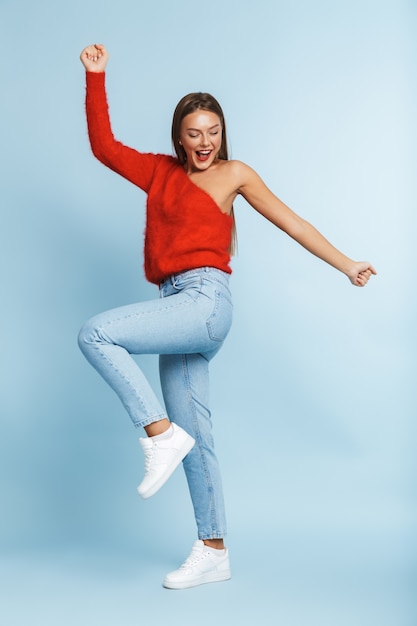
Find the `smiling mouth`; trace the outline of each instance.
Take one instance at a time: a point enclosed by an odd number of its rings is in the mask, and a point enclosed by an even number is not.
[[[203,161],[207,160],[210,156],[212,151],[210,150],[199,150],[201,151],[196,151],[196,154],[199,160]]]

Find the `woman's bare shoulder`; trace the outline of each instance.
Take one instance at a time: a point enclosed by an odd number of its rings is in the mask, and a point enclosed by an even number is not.
[[[230,160],[222,162],[222,172],[226,173],[228,177],[232,177],[238,183],[238,187],[243,184],[254,174],[255,174],[254,170],[245,163],[239,160]]]
[[[245,163],[239,160],[233,159],[225,161],[222,161],[222,165],[226,168],[233,172],[241,172],[250,169]]]
[[[262,182],[259,176],[255,170],[247,164],[239,160],[224,161],[224,163],[227,169],[225,169],[229,178],[233,180],[235,188],[240,191],[243,188],[250,185],[251,186],[260,184]]]

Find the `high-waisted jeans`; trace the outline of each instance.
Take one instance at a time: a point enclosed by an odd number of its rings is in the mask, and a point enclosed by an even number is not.
[[[209,362],[219,350],[230,329],[232,318],[232,307],[228,274],[213,268],[206,267],[175,274],[160,285],[160,298],[117,308],[93,317],[82,328],[79,335],[79,344],[83,354],[119,396],[135,426],[142,427],[166,417],[180,426],[196,439],[196,444],[183,462],[195,513],[199,539],[223,538],[226,533],[226,526],[222,486],[218,462],[214,448],[209,400]],[[165,406],[164,410],[138,365],[130,354],[159,354],[160,379]]]

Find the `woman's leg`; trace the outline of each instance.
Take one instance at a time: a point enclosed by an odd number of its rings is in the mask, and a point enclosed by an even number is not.
[[[162,339],[155,325],[153,311],[157,311],[161,306],[160,299],[121,307],[100,314],[87,321],[80,330],[78,340],[81,351],[90,363],[117,394],[125,407],[135,427],[145,427],[150,424],[167,419],[166,413],[156,396],[139,366],[131,355],[157,352],[156,347],[162,348]]]
[[[222,271],[203,269],[183,273],[165,282],[161,288],[161,298],[117,308],[95,316],[84,324],[78,338],[80,348],[87,359],[118,395],[136,427],[143,427],[168,417],[161,405],[140,368],[131,354],[190,354],[197,353],[213,355],[221,346],[231,324],[231,302],[222,293],[227,289],[219,280],[226,281]],[[219,277],[217,281],[209,281],[210,272]]]
[[[119,308],[97,316],[85,324],[79,335],[80,348],[90,362],[120,397],[135,426],[148,427],[166,421],[167,416],[131,354],[161,353],[161,380],[168,413],[172,421],[180,425],[197,439],[197,445],[188,455],[184,463],[195,511],[201,545],[207,550],[202,541],[214,548],[221,548],[226,529],[221,479],[212,439],[210,413],[208,406],[208,362],[220,348],[230,327],[232,310],[227,275],[209,267],[180,274],[165,282],[161,288],[161,299]],[[208,556],[198,545],[193,547],[192,562],[198,556],[203,567],[210,570],[184,581],[182,569],[179,583],[177,572],[163,583],[176,588],[218,580],[226,580],[230,575],[227,551],[217,550]],[[215,556],[214,564],[208,565]]]
[[[186,463],[186,471],[202,537],[207,540],[221,539],[225,532],[223,499],[217,461],[214,453],[208,404],[208,361],[219,350],[230,327],[232,306],[228,289],[228,277],[216,270],[203,268],[178,275],[163,284],[160,299],[122,307],[101,314],[88,321],[81,330],[79,336],[80,348],[90,362],[120,397],[135,426],[145,427],[167,419],[167,415],[131,354],[157,353],[167,355],[162,373],[165,400],[170,418],[180,424],[189,434],[198,436],[198,448]],[[204,489],[198,489],[200,478],[204,478]]]
[[[217,274],[213,273],[211,283],[204,281],[202,292],[204,296],[209,296],[216,303],[207,322],[207,330],[216,347],[211,352],[188,354],[160,355],[160,373],[162,389],[166,406],[171,419],[188,430],[197,441],[194,447],[183,461],[194,509],[199,539],[194,543],[191,553],[180,568],[166,575],[163,583],[165,587],[172,589],[183,589],[201,584],[228,580],[231,576],[228,550],[224,547],[223,538],[226,533],[226,524],[222,485],[218,461],[215,453],[212,432],[211,416],[209,408],[209,360],[215,355],[227,333],[230,323],[231,303],[227,285],[216,283]]]
[[[177,291],[169,297],[122,307],[97,315],[85,324],[79,334],[79,345],[85,356],[119,396],[136,427],[144,427],[150,439],[139,439],[145,456],[145,477],[137,489],[141,497],[148,498],[159,490],[194,445],[194,440],[186,430],[170,425],[168,418],[143,373],[131,354],[159,353],[212,347],[205,326],[208,302],[203,298],[191,297]]]
[[[200,354],[190,354],[186,355],[160,355],[160,372],[162,389],[166,406],[170,419],[187,431],[196,441],[195,445],[183,462],[193,504],[199,539],[203,540],[209,546],[223,548],[222,538],[226,535],[226,523],[222,484],[218,460],[215,453],[212,432],[211,414],[209,408],[209,365],[207,357]]]

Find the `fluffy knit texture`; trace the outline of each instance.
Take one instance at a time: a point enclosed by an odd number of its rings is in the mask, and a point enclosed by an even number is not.
[[[86,105],[88,132],[93,153],[103,164],[124,177],[148,194],[144,252],[145,275],[150,282],[157,284],[169,276],[184,271],[208,265],[231,274],[229,252],[233,219],[222,212],[210,195],[192,182],[176,158],[161,154],[141,153],[124,145],[115,139],[112,132],[105,89],[105,73],[86,73],[87,86]]]

